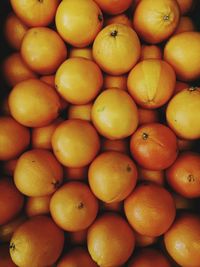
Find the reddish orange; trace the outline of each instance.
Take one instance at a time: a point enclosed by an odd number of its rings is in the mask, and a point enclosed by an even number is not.
[[[112,14],[112,15],[117,14],[119,14],[125,11],[130,7],[132,0],[95,0],[95,1],[105,13]]]

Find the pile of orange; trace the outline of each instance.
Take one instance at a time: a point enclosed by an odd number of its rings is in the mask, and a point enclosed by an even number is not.
[[[168,267],[172,266],[193,267],[200,267],[200,216],[198,211],[200,207],[200,154],[198,150],[200,134],[200,35],[191,14],[198,5],[198,0],[20,0],[10,0],[10,12],[7,16],[4,25],[4,37],[11,51],[2,64],[2,72],[7,92],[0,107],[0,263],[0,267],[76,267]]]

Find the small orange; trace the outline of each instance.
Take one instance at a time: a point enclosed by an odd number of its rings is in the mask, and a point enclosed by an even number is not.
[[[195,207],[195,199],[190,199],[182,196],[176,193],[172,193],[172,195],[174,199],[177,211],[178,210],[188,210],[192,211]]]
[[[91,256],[94,261],[100,266],[120,266],[124,264],[128,259],[131,255],[134,249],[135,245],[135,239],[134,234],[131,228],[127,222],[122,217],[115,213],[104,213],[101,217],[96,220],[88,229],[87,242],[88,249]]]
[[[181,18],[180,16],[180,20],[175,32],[174,33],[173,35],[184,32],[195,31],[195,27],[194,23],[191,18],[186,16],[182,16]]]
[[[124,90],[127,90],[127,75],[112,76],[112,75],[105,74],[104,77],[104,79],[103,88],[107,89],[112,88],[116,88]]]
[[[147,247],[147,246],[155,244],[158,241],[158,237],[153,237],[139,234],[138,232],[135,232],[136,246],[137,247]]]
[[[180,8],[181,14],[183,15],[188,13],[193,7],[195,3],[195,1],[193,0],[177,0],[178,4]]]
[[[70,119],[72,120],[67,120],[60,124],[56,129],[52,137],[52,145],[54,153],[57,158],[64,166],[69,167],[83,167],[88,165],[95,157],[99,151],[100,147],[100,142],[99,137],[94,127],[88,122],[83,120],[75,119]]]
[[[117,14],[119,14],[125,11],[130,7],[132,0],[95,0],[95,1],[105,13],[112,14],[112,15]]]
[[[143,168],[138,166],[137,168],[138,172],[138,180],[141,181],[153,182],[159,185],[164,186],[165,182],[165,174],[163,170],[160,170],[156,171]]]
[[[130,136],[136,129],[138,125],[138,112],[137,107],[135,103],[130,96],[130,95],[123,90],[115,89],[110,89],[102,92],[96,99],[93,105],[92,110],[92,121],[94,125],[100,134],[109,139],[121,139]]]
[[[102,201],[101,203],[100,201],[101,207],[101,208],[103,211],[103,212],[107,211],[106,212],[108,211],[113,212],[117,212],[121,213],[123,210],[123,201],[117,202],[111,202],[107,203]]]
[[[175,89],[174,92],[174,96],[177,92],[178,93],[184,89],[188,88],[189,86],[189,84],[184,82],[176,81]]]
[[[21,192],[25,195],[34,197],[41,196],[49,195],[56,191],[56,190],[62,182],[63,176],[63,171],[62,167],[51,152],[47,150],[43,149],[33,149],[26,152],[20,156],[17,162],[17,165],[15,169],[14,176],[14,181],[16,186],[19,190]]]
[[[91,47],[87,47],[81,48],[71,47],[69,51],[69,58],[78,57],[82,57],[88,59],[93,60],[92,51]]]
[[[85,229],[92,224],[96,217],[98,210],[98,202],[97,200],[90,190],[90,189],[86,184],[79,182],[68,182],[61,187],[52,197],[50,203],[50,209],[51,215],[58,226],[66,231],[79,231]]]
[[[87,103],[89,104],[79,105],[70,105],[68,109],[68,119],[80,119],[88,121],[91,121],[91,117],[92,103]]]
[[[64,175],[65,179],[70,180],[85,180],[87,178],[88,174],[88,167],[86,166],[84,167],[79,167],[75,168],[71,167],[65,167],[64,170]]]
[[[130,18],[124,13],[123,13],[116,15],[105,18],[104,26],[105,24],[105,26],[115,23],[122,24],[132,27],[132,22]]]
[[[134,188],[136,184],[137,180],[137,170],[135,165],[133,161],[126,155],[119,152],[111,151],[109,152],[105,152],[96,157],[93,161],[89,167],[88,175],[88,179],[90,187],[96,197],[105,202],[109,203],[114,202],[118,202],[124,200],[131,192]]]
[[[5,267],[17,267],[17,265],[15,265],[10,256],[9,249],[9,245],[7,244],[2,244],[4,245],[0,245],[0,266]]]
[[[114,151],[123,153],[128,154],[129,154],[129,140],[127,139],[112,140],[104,138],[102,138],[101,141],[101,150],[102,152],[109,151]]]
[[[11,117],[9,116],[3,116],[1,117],[0,118],[0,160],[8,160],[13,159],[20,155],[28,146],[30,142],[30,133],[29,129],[20,124]]]
[[[78,231],[70,232],[69,233],[69,237],[71,244],[76,246],[79,245],[85,245],[87,241],[87,227],[86,229]]]
[[[179,139],[177,139],[179,151],[183,151],[192,150],[195,146],[195,140],[190,140],[177,138]]]
[[[155,123],[159,121],[159,115],[158,111],[154,109],[154,110],[147,109],[143,108],[138,108],[139,120],[139,125],[142,125],[146,123]]]
[[[26,203],[25,207],[25,211],[28,217],[30,217],[38,215],[42,215],[49,214],[50,212],[49,206],[50,204],[51,195],[46,195],[48,196],[36,197],[28,197]]]
[[[151,59],[162,59],[162,50],[159,46],[155,45],[142,45],[141,50],[141,55],[140,60]]]

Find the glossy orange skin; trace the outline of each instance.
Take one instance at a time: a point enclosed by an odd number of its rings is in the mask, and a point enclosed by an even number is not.
[[[126,25],[114,23],[114,24],[109,25],[102,29],[98,34],[94,41],[93,46],[93,58],[105,73],[112,75],[121,75],[127,73],[137,62],[139,60],[141,48],[139,39],[135,31],[130,27]]]
[[[124,264],[128,259],[132,253],[134,249],[135,245],[135,239],[133,231],[129,225],[122,217],[115,213],[105,213],[93,223],[88,230],[87,241],[88,250],[91,256],[96,263],[101,266],[119,266]]]
[[[150,0],[146,0],[144,1],[140,1],[136,7],[133,17],[133,26],[136,31],[141,38],[146,42],[152,44],[156,44],[161,42],[167,39],[174,31],[178,25],[180,13],[178,3],[172,0],[154,0],[153,2]]]
[[[57,69],[60,65],[67,57],[67,50],[66,46],[64,42],[57,32],[46,27],[33,27],[27,31],[22,41],[21,50],[21,54],[23,59],[28,66],[34,71],[40,74],[46,75],[49,74],[54,74]]]
[[[72,46],[82,48],[87,46],[91,44],[102,27],[103,25],[103,17],[102,12],[98,5],[94,1],[90,0],[86,1],[82,0],[72,1],[74,0],[68,0],[66,1],[62,1],[59,6],[56,12],[55,21],[58,32],[63,39]]]
[[[162,60],[154,59],[148,59],[140,62],[131,70],[128,76],[127,84],[128,88],[128,91],[138,105],[144,108],[154,109],[164,105],[170,98],[173,94],[175,86],[176,78],[175,73],[173,69],[169,64]]]
[[[9,116],[2,116],[0,119],[0,159],[1,161],[10,160],[15,158],[21,154],[28,146],[30,142],[30,133],[29,129],[20,124],[11,117]]]
[[[167,181],[174,191],[178,193],[187,198],[195,198],[200,197],[200,155],[196,153],[190,152],[186,152],[179,155],[179,156],[173,164],[166,172]]]
[[[167,251],[172,258],[181,266],[195,267],[199,265],[200,259],[199,249],[200,237],[200,219],[198,215],[188,213],[184,213],[178,217],[175,221],[170,229],[165,233],[164,237],[164,241]]]
[[[43,26],[47,26],[48,25],[53,21],[59,2],[59,0],[47,0],[43,1],[33,0],[11,0],[11,5],[14,11],[19,18],[27,25],[31,27]]]
[[[162,170],[168,168],[175,160],[177,156],[178,152],[177,139],[175,135],[171,129],[161,124],[155,123],[150,124],[146,124],[142,126],[132,135],[130,143],[130,148],[132,156],[141,167],[151,170]]]
[[[194,23],[191,18],[186,16],[182,16],[181,18],[180,16],[180,20],[175,32],[174,31],[173,35],[176,34],[184,32],[195,31],[195,27]]]
[[[127,10],[130,6],[132,1],[130,0],[95,0],[95,1],[104,12],[110,14],[114,15],[119,14]]]
[[[175,205],[173,198],[169,192],[164,188],[158,185],[151,183],[143,184],[138,186],[124,202],[124,206],[125,214],[130,224],[134,230],[143,235],[155,237],[159,236],[166,232],[174,221],[176,212]]]
[[[29,197],[26,202],[25,209],[25,211],[28,217],[32,217],[38,215],[42,215],[49,214],[50,212],[49,207],[51,196],[52,195],[46,195],[48,196],[36,197]]]
[[[107,89],[112,88],[116,88],[124,90],[127,90],[127,75],[114,76],[106,74],[105,73],[104,78],[103,88]]]
[[[14,174],[14,181],[16,186],[24,195],[32,197],[36,197],[49,195],[55,192],[62,182],[63,176],[63,170],[61,165],[56,159],[54,155],[49,151],[45,149],[32,149],[22,154],[18,159]]]
[[[129,154],[129,144],[128,139],[111,140],[110,139],[102,138],[101,141],[101,150],[102,152],[109,151],[114,151],[123,153],[128,154]]]
[[[12,87],[16,85],[18,83],[27,79],[36,78],[37,78],[37,74],[28,67],[22,58],[20,54],[21,53],[14,53],[10,55],[4,60],[2,67],[4,77],[8,85]]]
[[[28,28],[12,11],[11,13],[9,13],[5,21],[4,28],[4,35],[7,42],[10,46],[11,47],[16,50],[20,50],[22,40]]]
[[[83,183],[79,182],[68,182],[61,187],[52,197],[50,203],[50,209],[51,215],[56,223],[61,228],[67,231],[73,232],[83,230],[91,225],[95,219],[98,211],[98,201],[92,193],[89,187]]]
[[[159,115],[157,110],[153,110],[142,108],[138,108],[139,120],[139,125],[142,125],[148,123],[154,123],[159,122]]]
[[[126,155],[122,153],[118,152],[111,151],[109,152],[105,152],[96,157],[89,167],[88,175],[88,179],[90,187],[93,192],[97,198],[107,203],[118,202],[124,200],[131,192],[134,188],[136,184],[137,180],[137,170],[135,165],[133,161]]]
[[[18,266],[26,267],[24,266],[34,266],[32,267],[41,266],[51,266],[56,262],[60,255],[62,251],[64,244],[64,234],[62,230],[54,223],[52,219],[46,216],[35,216],[24,223],[18,227],[11,239],[10,244],[10,254],[13,261]]]
[[[91,117],[92,103],[87,103],[89,104],[81,105],[70,105],[68,109],[68,119],[80,119],[88,121],[91,121]]]
[[[9,245],[7,244],[2,244],[4,245],[0,245],[0,265],[6,267],[17,267],[17,265],[15,265],[10,256],[9,249]]]
[[[130,18],[124,13],[120,13],[122,14],[115,15],[105,18],[104,26],[105,24],[105,26],[115,23],[123,24],[128,26],[132,27],[132,22]]]
[[[86,166],[95,158],[99,151],[100,147],[100,142],[99,137],[95,129],[89,122],[82,120],[78,120],[72,119],[74,120],[69,120],[65,121],[58,126],[55,131],[52,138],[52,145],[54,153],[57,158],[64,166],[69,167],[82,167]]]
[[[138,114],[137,107],[135,103],[130,96],[123,90],[116,89],[112,88],[104,91],[95,99],[92,109],[92,121],[94,125],[100,134],[107,138],[112,140],[125,138],[129,136],[136,130],[138,123]]]
[[[0,221],[0,225],[6,224],[7,223],[15,217],[21,210],[23,206],[24,201],[24,197],[23,196],[17,189],[14,185],[14,184],[11,178],[1,178],[0,183],[0,189],[1,193],[0,198],[0,215],[1,213]]]
[[[170,64],[174,69],[176,73],[177,77],[178,80],[187,82],[195,80],[199,78],[200,76],[200,59],[198,56],[200,53],[200,34],[199,32],[195,32],[191,31],[193,32],[183,32],[173,36],[169,39],[165,46],[164,51],[164,60]]]
[[[142,45],[141,50],[141,55],[140,60],[151,59],[162,59],[162,50],[159,46],[155,45]]]

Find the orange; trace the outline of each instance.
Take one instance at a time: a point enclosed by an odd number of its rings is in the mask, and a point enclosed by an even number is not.
[[[99,92],[102,86],[103,82],[103,78],[102,73],[100,69],[96,63],[91,60],[84,58],[71,58],[65,61],[58,69],[56,73],[55,80],[56,89],[63,98],[69,102],[73,104],[87,104],[95,98]]]
[[[180,10],[182,15],[186,14],[190,11],[191,11],[192,8],[195,2],[194,0],[177,0],[178,4],[180,8]]]
[[[0,245],[0,266],[5,267],[17,267],[17,265],[15,265],[10,256],[9,251],[9,245],[7,244],[3,244],[5,245]]]
[[[64,60],[66,59],[67,55],[67,51],[66,46],[64,42],[58,34],[57,32],[46,27],[33,27],[27,31],[23,39],[21,47],[21,54],[23,59],[28,66],[34,71],[40,74],[53,74]]]
[[[151,59],[162,59],[162,50],[159,46],[155,45],[142,45],[141,50],[141,55],[140,60]]]
[[[57,30],[58,32],[65,41],[73,46],[82,48],[87,46],[92,43],[97,34],[101,29],[103,25],[103,16],[101,11],[98,5],[92,0],[75,0],[77,1],[71,0],[66,0],[61,2],[57,10],[55,19]]]
[[[105,74],[104,77],[104,79],[103,88],[107,89],[112,88],[116,88],[124,90],[127,90],[127,75],[112,76],[112,75]]]
[[[65,167],[64,170],[64,175],[65,179],[70,180],[85,180],[87,178],[88,174],[88,167],[86,166],[84,167],[79,167],[75,168],[71,167]]]
[[[170,98],[173,94],[175,86],[176,78],[175,73],[173,69],[169,64],[162,60],[154,59],[148,59],[140,62],[132,69],[128,76],[127,87],[128,85],[128,90],[130,94],[133,98],[137,104],[144,108],[152,109],[160,107],[164,105]]]
[[[93,60],[92,51],[91,47],[87,47],[81,48],[71,47],[69,51],[69,58],[78,57],[82,57],[88,59]]]
[[[5,161],[4,161],[2,165],[3,174],[7,176],[13,176],[15,168],[16,168],[17,160],[19,159],[13,159]]]
[[[128,154],[129,154],[129,144],[128,139],[111,140],[104,138],[102,138],[101,141],[101,150],[102,152],[109,151],[114,151],[123,153]]]
[[[159,114],[157,110],[153,110],[142,108],[138,108],[139,120],[139,125],[142,125],[146,123],[155,123],[159,121]]]
[[[133,17],[133,26],[135,30],[142,39],[146,42],[152,44],[156,44],[161,42],[167,39],[175,30],[178,24],[179,20],[180,13],[178,3],[173,0],[154,0],[152,3],[152,0],[146,0],[144,1],[140,1],[136,7]]]
[[[103,30],[101,30],[98,34],[94,41],[93,46],[93,57],[94,59],[103,71],[111,75],[121,75],[128,72],[136,63],[140,56],[140,42],[138,37],[135,31],[131,27],[121,24],[115,24],[117,23],[106,26]]]
[[[7,42],[10,46],[12,48],[16,50],[20,50],[22,40],[28,28],[12,11],[11,13],[9,13],[5,20],[4,29],[4,35]]]
[[[23,125],[30,127],[40,127],[45,126],[49,124],[58,117],[61,106],[60,100],[58,95],[52,87],[41,81],[36,79],[29,79],[24,81],[17,84],[12,90],[9,95],[9,107],[12,115],[17,121]]]
[[[200,138],[200,124],[198,123],[200,120],[200,87],[188,87],[177,94],[170,100],[167,107],[166,114],[167,121],[172,130],[174,131],[179,138],[186,139],[195,140],[199,138]]]
[[[74,267],[72,266],[80,267],[84,267],[82,266],[89,267],[97,267],[97,265],[91,258],[89,254],[86,250],[81,247],[76,247],[63,255],[59,261],[57,265],[57,267]]]
[[[180,16],[180,20],[175,32],[174,33],[174,34],[183,33],[181,32],[195,31],[195,27],[194,23],[191,18],[186,16],[182,16],[181,18]]]
[[[140,166],[137,166],[138,174],[138,180],[141,181],[153,182],[161,186],[164,186],[165,182],[165,175],[164,171],[160,170],[161,171],[157,170],[158,171],[154,170],[151,170],[139,167]]]
[[[33,78],[37,78],[37,74],[36,74],[26,65],[21,56],[20,53],[14,53],[10,55],[4,60],[4,61],[2,65],[2,69],[5,80],[8,85],[12,87],[16,85],[18,85],[16,84],[25,80]]]
[[[48,125],[46,126],[33,128],[32,130],[31,141],[32,148],[50,149],[51,150],[52,148],[51,139],[54,132],[58,125],[63,121],[61,118],[57,118],[57,119]]]
[[[195,80],[199,78],[200,76],[200,57],[198,56],[200,53],[200,33],[198,32],[182,32],[171,37],[166,44],[164,50],[164,60],[170,64],[173,68],[175,71],[177,75],[177,79],[181,81],[186,81],[186,82]]]
[[[92,193],[90,189],[86,184],[79,182],[68,182],[61,187],[52,197],[50,203],[50,209],[51,215],[54,220],[58,226],[66,231],[79,231],[85,229],[92,224],[96,217],[98,210],[98,201]]]
[[[184,82],[176,81],[175,90],[174,91],[174,95],[179,92],[183,90],[184,89],[188,88],[189,86],[189,84]]]
[[[158,237],[154,237],[138,234],[140,233],[135,232],[136,246],[137,247],[147,247],[147,246],[155,244],[158,240]]]
[[[30,217],[38,215],[42,215],[49,214],[50,210],[49,211],[49,207],[51,196],[52,195],[46,195],[48,196],[36,197],[31,197],[27,198],[26,204],[25,207],[25,211],[28,217]]]
[[[69,167],[83,167],[89,164],[95,157],[98,153],[100,148],[100,142],[99,137],[95,129],[89,122],[83,120],[75,119],[67,120],[60,124],[56,129],[52,137],[52,145],[54,153],[57,158],[64,166]]]
[[[88,175],[88,179],[90,187],[93,192],[97,198],[105,202],[109,203],[114,202],[118,202],[124,200],[131,192],[134,188],[136,184],[137,180],[137,170],[135,165],[133,161],[126,155],[119,152],[111,151],[109,152],[105,152],[96,157],[91,164],[89,168]]]
[[[100,134],[109,139],[121,139],[130,136],[136,129],[138,125],[138,114],[137,107],[135,103],[129,95],[123,90],[114,89],[110,89],[104,91],[98,96],[94,102],[92,109],[92,121],[94,125]]]
[[[0,160],[8,160],[13,159],[20,155],[28,146],[30,142],[30,134],[29,129],[20,124],[12,118],[9,116],[3,116],[1,117],[0,118]]]
[[[119,14],[127,10],[131,4],[132,0],[95,0],[95,1],[105,13],[111,14],[113,15],[115,14]]]
[[[10,254],[13,261],[17,265],[23,267],[31,266],[33,267],[46,266],[50,266],[56,262],[60,255],[62,251],[64,243],[64,235],[62,230],[56,226],[54,222],[49,217],[43,216],[37,216],[28,220],[17,228],[17,229],[14,233],[10,242]]]
[[[130,18],[124,13],[123,13],[116,15],[105,18],[104,26],[105,24],[105,26],[115,23],[122,24],[132,27],[132,22]],[[115,5],[114,3],[113,8]]]
[[[161,251],[154,249],[150,248],[146,248],[139,251],[138,252],[135,256],[133,256],[129,263],[128,267],[166,267],[171,267],[171,265],[169,261],[164,255]]]
[[[131,255],[134,249],[135,245],[135,239],[134,234],[131,228],[127,222],[120,216],[114,213],[104,213],[101,217],[96,220],[88,230],[87,240],[87,244],[89,252],[93,260],[100,266],[120,266],[124,264],[128,259]]]
[[[200,217],[189,213],[184,213],[177,218],[171,228],[165,233],[164,238],[165,246],[168,252],[173,259],[181,266],[195,267],[199,266],[200,258],[199,248],[200,244]]]
[[[195,153],[191,152],[186,152],[181,154],[180,154],[174,163],[167,169],[166,174],[167,181],[174,191],[187,198],[196,198],[200,197],[200,154]]]
[[[33,149],[28,151],[21,155],[17,162],[17,165],[15,169],[14,176],[14,181],[16,186],[24,195],[33,197],[49,195],[56,191],[62,182],[63,176],[63,171],[62,167],[51,152],[47,150],[43,149]]]
[[[78,245],[82,245],[86,244],[87,240],[87,227],[86,229],[78,231],[73,232],[69,232],[69,237],[71,244],[76,246]]]
[[[176,211],[175,206],[174,200],[170,193],[164,188],[158,185],[151,183],[144,183],[146,184],[139,185],[124,202],[124,206],[125,214],[129,222],[134,229],[140,234],[155,237],[159,236],[166,232],[172,224],[175,218]]]
[[[79,105],[70,105],[68,109],[68,119],[80,119],[88,121],[91,121],[91,115],[92,103],[87,103],[89,104]]]
[[[46,1],[40,0],[10,0],[12,8],[18,17],[27,25],[32,27],[39,26],[46,26],[50,24],[53,20],[55,15],[56,10],[58,6],[59,0],[44,0]]]
[[[12,179],[10,178],[5,178],[5,177],[0,179],[0,193],[1,191],[0,198],[0,215],[1,213],[0,220],[0,225],[8,223],[11,220],[20,212],[23,206],[24,201],[24,197],[23,196],[17,189],[14,185]]]

